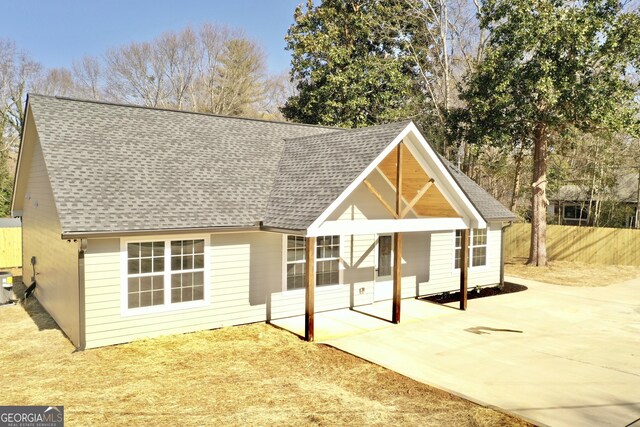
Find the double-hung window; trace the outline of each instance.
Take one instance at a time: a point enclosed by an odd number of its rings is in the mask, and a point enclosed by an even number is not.
[[[323,237],[318,237],[316,245],[316,286],[323,286],[339,284],[340,237],[341,236],[325,236]]]
[[[141,240],[128,240],[122,242],[123,271],[123,312],[130,314],[160,311],[165,309],[184,308],[206,304],[208,295],[206,275],[207,259],[206,253],[207,239],[203,238],[155,239],[151,241]]]
[[[300,289],[305,289],[305,241],[304,237],[298,236],[287,236],[287,262],[286,266],[287,282],[287,290]]]
[[[325,286],[340,284],[339,270],[340,260],[340,236],[324,236],[317,238],[316,247],[316,286]],[[286,275],[286,290],[305,289],[305,238],[300,236],[287,236]]]
[[[470,262],[469,263],[470,267],[486,266],[487,262],[487,228],[475,229],[470,230],[469,258]],[[462,234],[462,230],[456,230],[455,235],[455,269],[459,269],[461,260]]]

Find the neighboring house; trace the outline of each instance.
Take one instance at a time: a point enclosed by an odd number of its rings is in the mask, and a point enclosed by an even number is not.
[[[595,209],[597,202],[613,201],[620,207],[626,208],[620,226],[631,228],[635,226],[637,215],[640,178],[638,173],[627,173],[618,175],[615,186],[605,193],[593,195],[588,187],[574,184],[568,184],[560,187],[558,191],[549,198],[550,202],[548,210],[552,222],[562,225],[593,225],[593,217],[589,217],[589,209]]]
[[[12,207],[13,215],[22,218],[24,281],[31,280],[30,261],[35,258],[36,297],[78,348],[90,348],[172,333],[181,333],[306,314],[307,338],[313,339],[313,312],[358,306],[393,298],[394,320],[399,321],[400,299],[458,290],[468,274],[468,288],[498,284],[501,279],[501,239],[503,222],[515,220],[515,216],[459,171],[438,156],[411,121],[350,130],[209,115],[32,95],[28,99]],[[467,252],[469,269],[459,260]],[[468,252],[464,248],[471,228]]]

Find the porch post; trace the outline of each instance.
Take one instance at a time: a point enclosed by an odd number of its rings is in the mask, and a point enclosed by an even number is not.
[[[466,310],[467,306],[467,287],[468,283],[469,245],[469,229],[461,229],[461,243],[460,266],[460,310]]]
[[[305,340],[310,342],[314,340],[314,312],[315,284],[316,280],[315,267],[315,255],[316,237],[307,237],[305,240],[305,320]]]
[[[401,283],[402,237],[402,233],[396,232],[394,236],[393,274],[393,297],[392,322],[396,324],[400,322],[401,306]],[[402,171],[403,153],[403,142],[398,143],[397,152],[396,187],[396,213],[399,219],[402,211],[402,181],[403,175]]]
[[[396,324],[400,322],[401,304],[401,272],[402,250],[402,241],[403,233],[394,233],[394,245],[393,268],[393,303],[392,322]]]

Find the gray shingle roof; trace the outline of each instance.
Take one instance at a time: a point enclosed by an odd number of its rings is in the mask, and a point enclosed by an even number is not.
[[[29,99],[61,223],[63,233],[84,233],[255,226],[262,221],[265,226],[292,229],[305,229],[330,205],[410,122],[406,121],[367,128],[351,130],[216,116],[203,114],[31,95]],[[455,178],[485,219],[515,219],[513,215],[467,177],[446,163]]]
[[[504,206],[465,174],[443,157],[439,156],[442,161],[460,187],[467,196],[483,218],[487,221],[513,221],[517,219],[516,215]]]
[[[29,104],[33,112],[63,232],[93,232],[135,230],[179,229],[254,225],[263,219],[269,195],[272,189],[285,138],[332,132],[329,128],[250,120],[39,96],[30,96]]]
[[[637,173],[626,173],[619,171],[616,175],[615,185],[606,189],[602,192],[596,192],[592,200],[612,200],[625,203],[637,203],[639,179]],[[591,197],[590,187],[586,185],[568,184],[562,186],[553,194],[549,198],[550,200],[557,201],[584,202],[588,202]]]
[[[287,140],[275,183],[269,202],[264,225],[282,228],[306,229],[376,158],[398,135],[411,121],[405,121],[359,129],[354,129]]]

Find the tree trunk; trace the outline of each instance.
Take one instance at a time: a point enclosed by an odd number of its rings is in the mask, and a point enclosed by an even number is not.
[[[515,155],[515,164],[514,179],[513,183],[510,210],[515,213],[517,206],[518,194],[520,190],[520,186],[521,168],[523,160],[524,155],[521,151]]]
[[[537,266],[547,266],[546,240],[546,211],[549,203],[546,197],[546,188],[547,180],[546,176],[547,168],[548,143],[546,134],[547,126],[543,123],[538,123],[535,128],[534,133],[534,158],[532,184],[532,204],[531,227],[531,238],[530,255],[527,264]]]
[[[588,206],[587,220],[585,225],[592,225],[597,226],[596,223],[597,222],[594,218],[595,210],[593,204],[596,193],[597,167],[594,165],[592,177],[590,193],[589,197]],[[598,160],[598,155],[599,145],[596,141],[594,160],[596,163]],[[582,226],[582,221],[580,221],[579,225]]]
[[[635,227],[636,229],[640,229],[640,168],[639,171],[638,179],[637,198],[637,203],[635,217]]]

